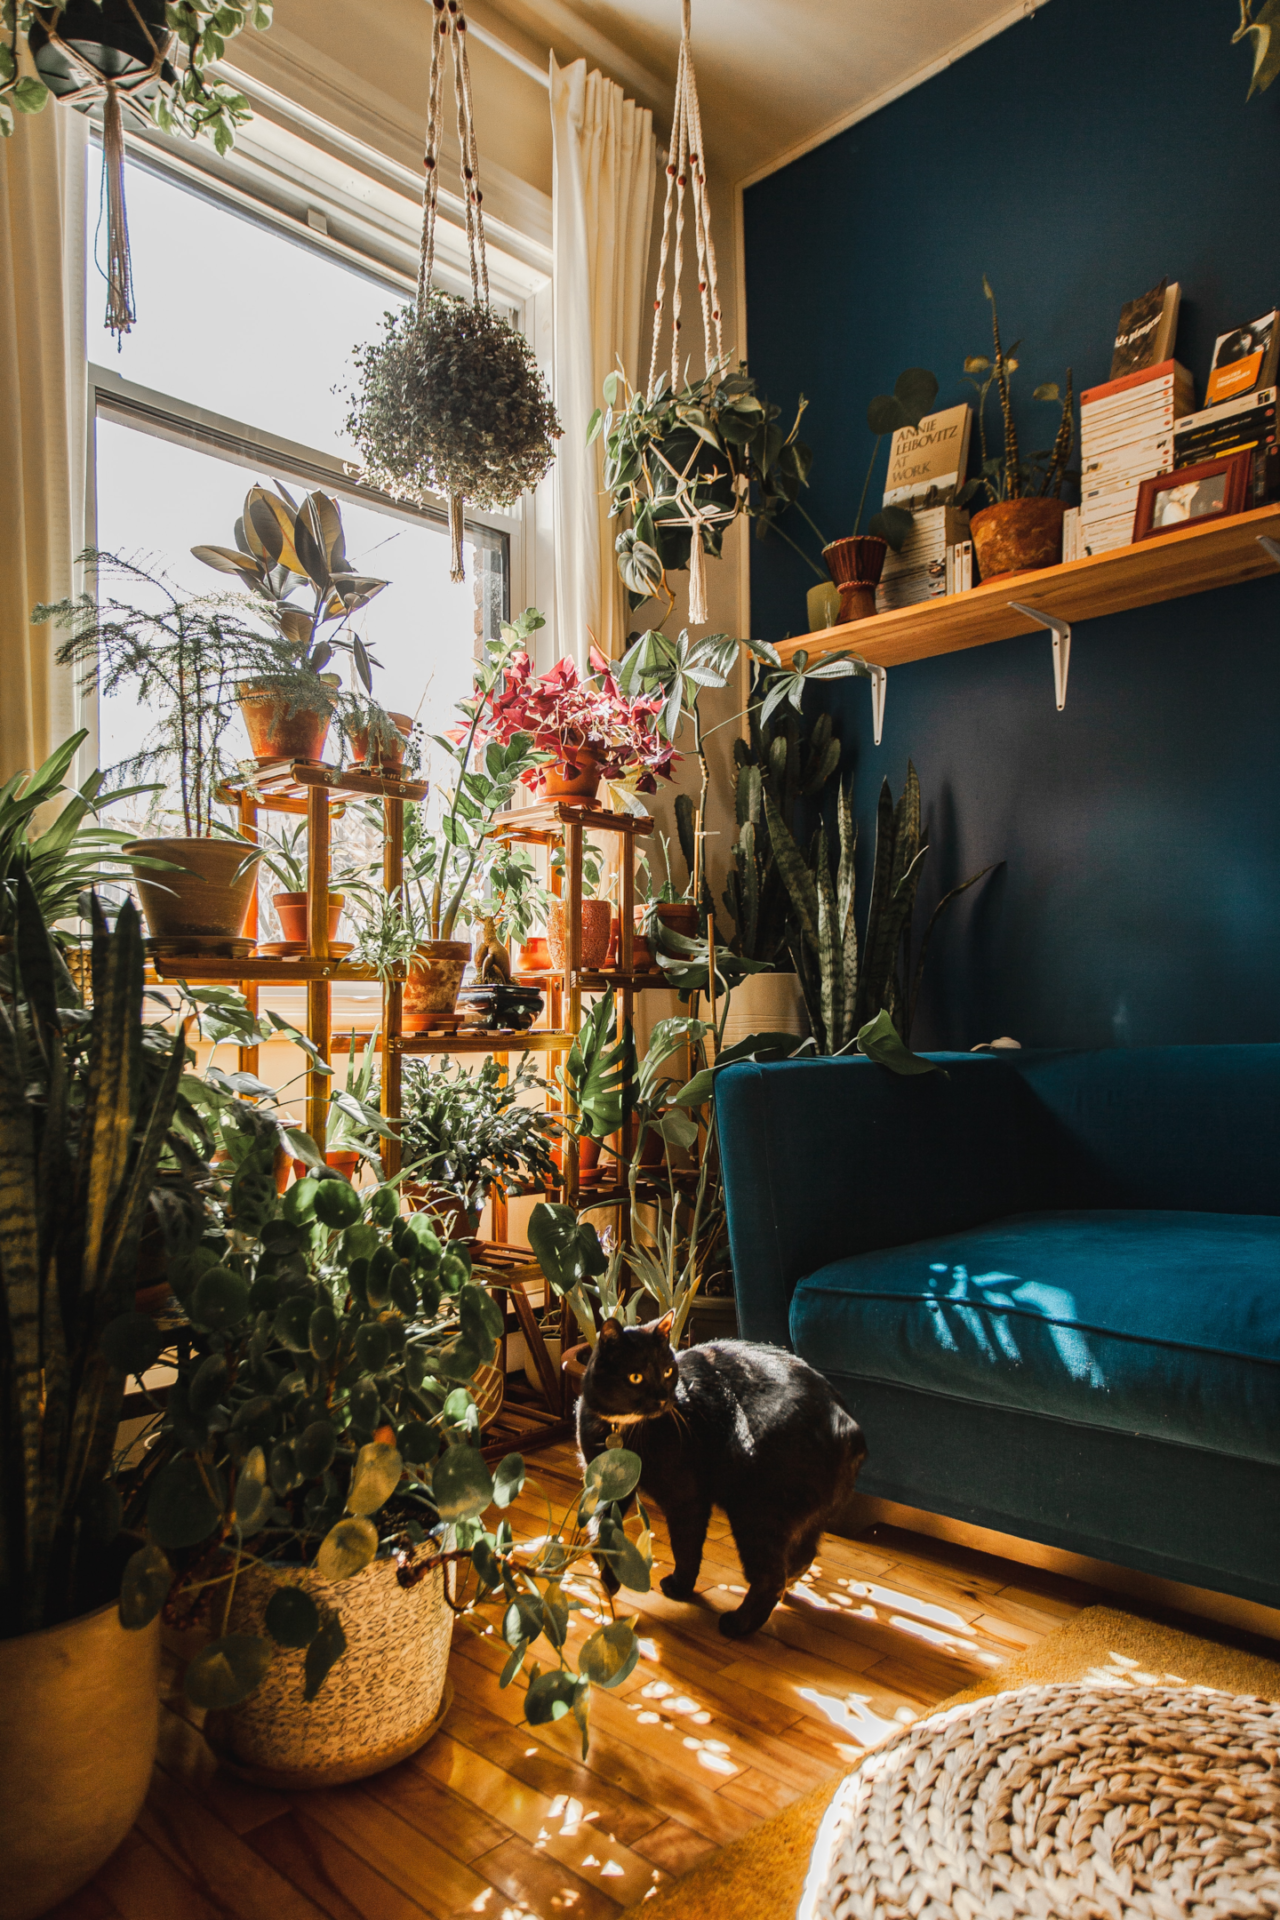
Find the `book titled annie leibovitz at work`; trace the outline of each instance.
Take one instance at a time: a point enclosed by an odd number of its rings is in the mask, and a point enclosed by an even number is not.
[[[883,504],[911,509],[941,506],[951,502],[966,478],[972,410],[967,402],[923,418],[917,428],[905,427],[893,432]]]

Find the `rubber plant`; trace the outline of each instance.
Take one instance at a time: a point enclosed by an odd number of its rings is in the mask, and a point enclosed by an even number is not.
[[[184,1029],[170,1037],[161,1075],[143,1076],[143,946],[137,910],[127,901],[111,930],[93,901],[93,1005],[83,1012],[59,994],[59,967],[30,877],[20,868],[15,881],[15,989],[0,1001],[0,1274],[4,1303],[4,1362],[0,1367],[0,1414],[5,1470],[0,1479],[0,1635],[38,1631],[112,1596],[100,1590],[122,1517],[111,1471],[126,1374],[148,1366],[160,1349],[153,1321],[133,1311],[138,1249],[146,1208],[175,1111],[186,1058]]]

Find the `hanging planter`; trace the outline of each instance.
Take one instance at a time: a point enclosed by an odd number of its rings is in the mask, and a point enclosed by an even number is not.
[[[13,110],[30,114],[42,109],[50,95],[84,111],[101,102],[103,112],[104,196],[107,212],[108,295],[105,325],[119,337],[136,322],[124,187],[124,110],[169,132],[177,125],[191,135],[208,133],[221,153],[233,144],[235,127],[251,117],[248,98],[205,74],[207,64],[222,57],[227,41],[248,24],[263,30],[272,24],[270,0],[246,0],[229,7],[216,0],[183,0],[182,6],[167,6],[164,0],[69,0],[69,4],[39,4],[37,0],[13,0],[5,9],[5,25],[25,34],[37,75],[19,74],[13,48],[0,45],[0,136],[13,132]],[[180,43],[186,50],[181,72],[173,60]]]
[[[430,496],[447,495],[451,538],[451,580],[463,580],[464,499],[483,509],[507,509],[548,472],[561,430],[550,396],[525,336],[491,310],[463,6],[434,0],[425,166],[426,188],[416,304],[387,316],[382,338],[355,351],[358,381],[346,427],[361,456],[361,478],[395,497],[426,505]],[[472,291],[470,302],[432,286],[445,41],[450,45],[462,153],[461,166]]]

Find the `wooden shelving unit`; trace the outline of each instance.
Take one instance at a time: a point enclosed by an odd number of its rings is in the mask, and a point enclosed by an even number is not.
[[[1038,631],[1037,624],[1010,603],[1018,601],[1069,624],[1208,591],[1276,573],[1278,561],[1259,543],[1262,536],[1280,541],[1280,503],[1166,534],[1108,553],[979,585],[970,591],[908,608],[898,609],[781,642],[777,651],[787,661],[802,647],[812,659],[846,649],[875,666],[897,666]]]

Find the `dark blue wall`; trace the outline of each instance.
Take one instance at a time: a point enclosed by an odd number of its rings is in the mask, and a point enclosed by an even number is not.
[[[1184,288],[1177,352],[1202,387],[1215,335],[1280,301],[1280,85],[1246,105],[1249,54],[1229,44],[1235,7],[1190,0],[1051,0],[1046,7],[878,114],[748,191],[745,208],[750,367],[766,393],[785,406],[809,395],[804,433],[816,454],[807,505],[830,539],[850,530],[870,446],[864,407],[909,364],[930,366],[940,379],[940,407],[972,396],[960,374],[964,356],[990,350],[983,271],[996,288],[1006,346],[1020,336],[1023,447],[1048,445],[1055,410],[1028,400],[1032,387],[1073,367],[1078,389],[1105,379],[1120,305],[1167,274]],[[1009,1032],[1026,1044],[1135,1044],[1280,1039],[1280,581],[1266,580],[1077,627],[1066,713],[1055,712],[1049,637],[1029,637],[890,671],[884,745],[872,746],[866,682],[849,683],[828,696],[848,746],[860,819],[867,825],[883,775],[898,789],[910,754],[923,779],[936,855],[922,904],[978,866],[1003,856],[1007,866],[961,903],[938,937],[916,1043],[964,1046]],[[805,629],[803,592],[814,578],[786,548],[752,542],[753,632],[773,639]]]

